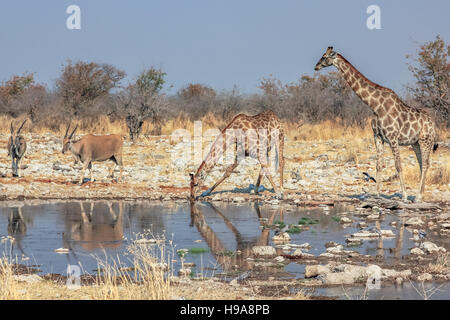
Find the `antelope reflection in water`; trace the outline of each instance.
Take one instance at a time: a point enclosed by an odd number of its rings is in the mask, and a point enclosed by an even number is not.
[[[27,226],[22,214],[22,207],[12,207],[8,219],[8,235],[11,236],[14,240],[12,243],[12,252],[13,254],[14,247],[17,246],[22,254],[25,255],[22,245],[22,240],[25,236],[27,231]]]
[[[241,233],[223,213],[210,203],[206,202],[205,204],[213,210],[218,216],[222,218],[226,226],[233,234],[237,244],[236,251],[233,255],[227,254],[229,251],[222,242],[214,231],[208,224],[202,211],[198,206],[196,206],[194,201],[190,202],[191,219],[190,226],[195,226],[207,244],[212,254],[218,263],[226,270],[234,269],[243,270],[250,270],[254,268],[254,264],[248,261],[247,258],[252,256],[252,247],[262,245],[260,246],[269,245],[270,229],[266,228],[263,229],[258,237],[249,241],[245,241]],[[280,220],[284,219],[283,218],[282,208],[278,211],[274,211],[271,215],[267,223],[268,225],[272,225],[277,213],[280,213]],[[259,220],[261,217],[261,213],[259,205],[255,202],[254,207]],[[278,269],[274,271],[280,271]]]
[[[63,236],[64,247],[71,249],[73,251],[72,243],[77,243],[84,249],[89,251],[100,248],[116,249],[122,245],[123,235],[123,203],[118,201],[118,213],[114,208],[113,203],[107,202],[106,204],[108,208],[106,211],[104,203],[91,203],[87,213],[84,206],[80,201],[80,215],[74,219],[66,222],[66,231]]]

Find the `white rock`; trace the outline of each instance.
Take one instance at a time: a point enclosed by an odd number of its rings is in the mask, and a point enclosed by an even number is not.
[[[437,252],[446,252],[446,249],[442,247],[439,247],[435,244],[431,242],[427,241],[421,244],[420,247],[422,249],[427,253],[429,254]]]
[[[65,254],[69,253],[69,249],[65,248],[60,248],[53,250],[57,253],[61,254]]]
[[[42,281],[43,279],[39,276],[35,274],[25,274],[21,275],[14,275],[13,277],[16,281],[30,283],[34,283]]]
[[[411,254],[416,255],[422,255],[424,254],[423,250],[422,250],[419,248],[414,248],[410,250]]]
[[[343,252],[343,247],[342,245],[338,245],[334,247],[330,247],[325,250],[329,253],[335,254],[339,254]]]
[[[424,224],[423,220],[421,218],[417,217],[413,217],[409,219],[405,222],[406,227],[407,226],[420,226]]]
[[[433,280],[433,276],[431,274],[427,273],[424,273],[417,277],[418,281],[431,281]]]
[[[383,238],[384,237],[395,237],[395,235],[392,230],[380,230],[380,232]]]
[[[339,222],[342,224],[348,224],[353,222],[353,220],[347,217],[341,217]]]
[[[376,220],[380,218],[380,214],[376,213],[375,213],[368,215],[366,218],[369,220]]]
[[[290,236],[287,232],[283,232],[278,234],[272,237],[272,241],[276,243],[285,242],[289,242],[291,240]]]
[[[189,276],[191,273],[191,269],[189,268],[183,268],[179,270],[178,275],[181,276]]]
[[[374,233],[367,231],[364,230],[364,231],[359,232],[351,235],[352,237],[357,238],[375,238],[381,236],[377,233]]]
[[[253,254],[257,256],[275,256],[276,254],[276,250],[274,247],[270,246],[254,246],[252,249]]]

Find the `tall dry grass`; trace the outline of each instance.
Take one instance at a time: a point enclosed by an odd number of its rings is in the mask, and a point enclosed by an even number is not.
[[[426,185],[432,184],[433,185],[441,185],[446,186],[450,184],[450,156],[445,158],[446,160],[437,164],[432,164],[428,169],[425,181]],[[404,178],[406,182],[410,184],[414,184],[418,185],[420,182],[420,173],[419,166],[417,165],[415,166],[406,166],[403,171]]]
[[[2,255],[0,258],[0,300],[5,300],[18,299],[21,295],[18,288],[18,283],[14,277],[14,262],[12,256],[12,246],[14,239],[9,236],[2,238],[1,242],[3,246],[3,250]]]
[[[13,266],[7,257],[1,257],[0,260],[0,300],[6,300],[19,299],[20,295],[18,289],[18,282],[14,279],[14,275]]]
[[[173,251],[164,239],[156,239],[150,240],[140,235],[140,238],[128,246],[127,251],[130,256],[131,267],[125,267],[120,259],[112,259],[105,254],[105,258],[96,257],[99,271],[96,278],[97,286],[98,290],[95,291],[93,298],[103,300],[140,300],[144,299],[157,300],[163,300],[172,298],[172,289],[171,284]]]
[[[346,127],[340,119],[335,120],[329,120],[315,124],[302,124],[295,122],[284,122],[284,126],[287,136],[295,140],[305,140],[309,141],[318,140],[325,140],[341,138],[346,136],[361,137],[369,136],[372,134],[368,130],[357,127]],[[108,116],[100,116],[96,118],[85,118],[71,121],[72,128],[78,124],[78,132],[82,134],[90,133],[97,134],[115,134],[128,135],[128,130],[124,119],[111,120]],[[165,121],[162,126],[162,135],[169,135],[177,129],[184,129],[192,133],[194,130],[194,122],[185,113],[181,113],[176,117]],[[28,122],[25,126],[23,132],[32,132],[37,134],[52,133],[56,135],[63,135],[70,120],[68,118],[67,123],[56,124],[52,123],[51,127],[44,122],[36,124]],[[227,125],[227,121],[218,117],[211,113],[208,113],[200,119],[203,130],[214,129],[222,130]],[[6,134],[10,132],[10,124],[13,119],[10,116],[0,115],[0,133]],[[150,135],[154,127],[150,121],[145,121],[142,130],[142,135]],[[14,120],[16,124],[22,121],[26,118],[22,117]]]

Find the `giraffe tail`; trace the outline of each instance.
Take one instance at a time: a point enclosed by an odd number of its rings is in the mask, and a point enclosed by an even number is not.
[[[433,145],[433,152],[434,152],[438,149],[439,145],[440,144],[436,143]]]

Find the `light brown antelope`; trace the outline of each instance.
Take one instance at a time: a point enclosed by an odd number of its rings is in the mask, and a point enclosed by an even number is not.
[[[117,182],[120,182],[122,177],[123,169],[122,155],[123,143],[121,136],[115,134],[98,136],[90,134],[85,135],[80,139],[76,141],[72,138],[78,126],[77,125],[70,135],[68,135],[70,123],[66,130],[62,143],[62,151],[63,155],[66,151],[70,150],[73,155],[75,160],[75,165],[79,160],[83,165],[79,182],[80,186],[83,183],[85,171],[88,168],[90,172],[90,180],[93,181],[92,174],[92,162],[95,161],[102,162],[100,161],[112,160],[114,163],[110,171],[110,177],[114,179],[114,170],[118,164],[120,167],[120,175]]]
[[[26,151],[27,146],[26,141],[24,137],[20,135],[21,130],[27,120],[26,118],[21,125],[16,131],[14,130],[13,121],[11,121],[11,135],[9,139],[7,144],[8,156],[11,156],[12,164],[12,173],[13,177],[21,177],[19,163],[22,159]]]

